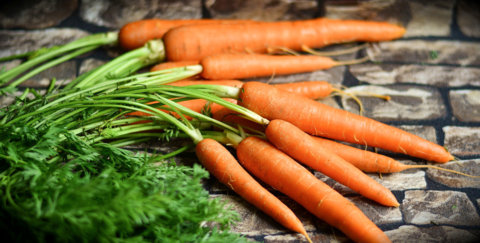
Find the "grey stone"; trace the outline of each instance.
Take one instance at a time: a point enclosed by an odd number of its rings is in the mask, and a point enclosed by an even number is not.
[[[414,86],[402,86],[392,85],[386,86],[364,85],[361,85],[349,88],[350,92],[367,93],[367,96],[359,97],[364,107],[364,111],[363,115],[377,120],[384,121],[407,120],[424,120],[442,118],[446,116],[446,109],[440,94],[437,90],[428,87]],[[345,110],[359,114],[359,106],[353,99],[347,96],[343,96],[341,100]],[[368,93],[383,95],[387,95],[392,98],[388,101],[373,97],[368,97]]]
[[[434,168],[429,168],[427,171],[427,176],[434,181],[452,188],[480,188],[480,178],[473,178],[462,175],[456,174],[451,172],[439,170]],[[472,175],[480,176],[480,159],[475,159],[473,160],[459,160],[451,162],[444,164],[435,164],[435,166],[442,168],[456,171]]]
[[[478,242],[480,239],[478,232],[473,232],[468,230],[447,226],[418,227],[411,225],[403,225],[396,229],[387,231],[385,232],[392,242],[398,243],[417,242]]]
[[[49,86],[53,78],[57,79],[55,85],[62,85],[67,84],[74,79],[75,79],[77,71],[76,62],[74,61],[66,61],[50,68],[36,75],[25,81],[19,86],[39,88],[43,87],[44,88]]]
[[[427,185],[425,178],[425,172],[422,170],[412,170],[403,172],[387,174],[382,174],[380,177],[378,174],[370,173],[367,174],[376,181],[390,190],[400,190],[421,189],[425,189]],[[356,194],[353,190],[326,176],[321,173],[316,171],[315,176],[337,191],[343,195]]]
[[[283,0],[207,0],[205,2],[205,7],[212,18],[221,19],[249,19],[271,21],[280,20],[309,19],[314,18],[318,11],[318,3],[314,0],[293,1]]]
[[[385,64],[359,64],[348,67],[350,71],[359,81],[379,85],[402,83],[408,83],[447,87],[455,87],[467,85],[480,86],[480,79],[477,78],[480,76],[480,68],[472,67],[433,66],[429,66],[413,64],[409,65]]]
[[[119,28],[127,23],[138,20],[151,18],[174,19],[197,19],[202,17],[200,0],[184,0],[178,1],[170,0],[166,1],[158,0],[146,0],[136,1],[134,5],[130,0],[121,0],[117,1],[111,0],[84,0],[80,6],[80,14],[81,18],[88,22],[101,26],[104,26],[114,28]]]
[[[102,65],[106,63],[106,61],[93,58],[90,58],[83,60],[79,68],[79,75],[80,75],[93,69]]]
[[[227,203],[227,206],[230,207],[240,215],[241,219],[233,228],[232,231],[240,233],[248,236],[252,236],[268,234],[291,233],[290,231],[275,221],[269,216],[259,210],[238,196],[217,194],[219,195],[212,195],[213,198],[219,198]],[[294,212],[304,225],[305,229],[309,231],[315,230],[311,214],[292,201],[284,197],[278,197]]]
[[[398,223],[402,222],[402,213],[398,207],[386,207],[374,202],[361,197],[348,197],[348,199],[352,201],[369,219],[377,225]]]
[[[438,0],[432,1],[423,1],[417,0],[413,1],[399,0],[389,0],[387,1],[350,1],[356,4],[344,4],[333,2],[326,5],[326,17],[341,19],[357,19],[379,21],[385,21],[402,25],[406,27],[406,37],[413,36],[448,36],[450,33],[450,23],[452,18],[453,6],[454,2]]]
[[[476,42],[465,42],[454,40],[451,41],[447,40],[395,40],[397,41],[381,42],[372,46],[367,49],[372,60],[376,62],[396,62],[415,63],[442,64],[467,65],[480,65],[480,56],[473,54],[480,52],[480,43]]]
[[[463,122],[480,122],[480,90],[453,90],[449,92],[450,102],[454,116],[459,120]]]
[[[0,30],[0,57],[9,56],[39,49],[44,47],[48,47],[65,44],[84,36],[88,35],[88,33],[82,30],[69,28],[51,28],[51,29],[27,31]]]
[[[404,199],[400,206],[406,223],[411,224],[423,225],[438,224],[443,224],[463,226],[480,226],[480,218],[476,211],[475,207],[466,194],[462,192],[454,191],[439,191],[431,190],[427,191],[421,190],[413,190],[411,191],[406,191]]]
[[[307,232],[312,241],[312,242],[339,243],[343,243],[352,242],[348,238],[341,233],[332,233],[332,230],[328,231],[323,231],[319,233],[318,231],[312,232]],[[309,242],[304,237],[299,234],[285,234],[281,235],[269,235],[263,238],[265,243],[292,243]]]
[[[412,133],[431,142],[436,143],[438,143],[437,138],[437,136],[435,128],[431,126],[411,125],[402,125],[398,126],[395,126],[410,133]]]
[[[44,0],[40,1],[36,0],[24,0],[22,1],[4,1],[0,10],[0,26],[3,28],[14,28],[33,29],[37,29],[55,26],[68,17],[74,12],[78,4],[78,0],[71,0],[67,1],[61,0]]]
[[[480,4],[476,1],[459,0],[457,4],[457,22],[460,29],[463,34],[470,37],[480,37]]]
[[[22,62],[23,61],[17,59],[15,60],[14,60],[3,62],[0,63],[0,70],[5,71],[9,70],[21,64]]]
[[[480,127],[463,127],[451,126],[447,126],[443,128],[445,134],[445,138],[444,145],[449,151],[451,153],[458,156],[465,156],[476,155],[480,154],[480,139],[479,141],[480,133]]]
[[[325,70],[317,71],[302,73],[287,75],[282,75],[270,77],[246,79],[246,81],[257,81],[271,83],[287,83],[301,81],[316,81],[323,80],[335,85],[339,85],[342,83],[344,75],[346,68],[342,66],[340,66]]]

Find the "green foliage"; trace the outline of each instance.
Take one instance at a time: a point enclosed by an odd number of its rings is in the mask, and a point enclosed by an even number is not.
[[[238,217],[234,211],[227,209],[221,201],[210,199],[208,193],[202,186],[202,180],[208,176],[207,172],[198,165],[192,167],[176,165],[172,163],[153,163],[150,156],[138,154],[103,143],[90,144],[61,128],[47,126],[34,129],[27,126],[0,126],[0,229],[4,233],[3,238],[15,242],[239,242],[245,239],[227,231],[230,224]],[[216,225],[209,228],[205,225]]]

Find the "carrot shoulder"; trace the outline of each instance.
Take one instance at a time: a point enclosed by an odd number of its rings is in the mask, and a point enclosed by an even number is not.
[[[301,222],[289,208],[276,197],[257,182],[248,172],[244,170],[230,152],[222,145],[216,141],[211,139],[204,139],[196,145],[196,155],[206,169],[222,183],[234,191],[247,201],[270,216],[285,227],[289,229],[302,234],[309,239],[307,234]]]
[[[318,144],[311,136],[290,123],[282,120],[272,120],[267,127],[265,132],[267,139],[279,149],[293,158],[315,170],[319,171],[327,176],[357,192],[362,195],[383,205],[398,207],[399,204],[392,192],[380,184],[353,165],[346,161],[336,154]]]
[[[402,130],[382,123],[366,117],[360,116],[344,110],[334,108],[304,97],[298,96],[263,83],[255,82],[249,82],[244,85],[240,93],[239,104],[257,113],[267,119],[281,119],[290,122],[302,130],[310,134],[364,145],[382,148],[390,151],[407,154],[411,156],[444,163],[453,159],[453,156],[441,146]]]
[[[369,218],[364,215],[362,211],[347,199],[327,185],[319,180],[311,173],[287,155],[277,149],[269,143],[261,139],[254,137],[247,137],[237,146],[237,155],[240,163],[249,171],[258,178],[293,199],[319,218],[342,231],[351,239],[356,242],[390,242],[388,238]]]
[[[288,48],[294,50],[300,50],[305,46],[313,48],[322,47],[331,44],[358,41],[385,41],[400,38],[405,32],[404,28],[389,23],[357,20],[334,20],[323,18],[293,21],[265,22],[226,24],[207,24],[183,26],[172,29],[165,34],[164,39],[167,59],[171,61],[190,60],[200,60],[204,57],[215,54],[224,53],[252,52],[257,53],[267,53],[269,48],[276,47]]]

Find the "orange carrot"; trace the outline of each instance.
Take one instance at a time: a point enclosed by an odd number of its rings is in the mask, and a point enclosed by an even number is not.
[[[234,87],[241,88],[244,83],[244,82],[237,80],[182,80],[178,81],[166,84],[166,85],[179,86],[199,85],[207,84],[216,85],[221,85]]]
[[[348,200],[330,187],[316,178],[314,175],[296,162],[290,157],[277,149],[269,143],[261,139],[254,137],[247,137],[237,146],[237,156],[241,164],[250,172],[259,179],[293,199],[319,218],[342,231],[351,239],[356,242],[390,242],[387,236],[367,217],[363,214],[361,210]]]
[[[121,28],[119,32],[119,42],[122,48],[126,50],[130,50],[138,48],[142,46],[150,40],[154,39],[158,39],[162,38],[165,33],[169,30],[175,27],[187,25],[198,24],[220,23],[233,22],[251,22],[251,20],[229,20],[207,19],[178,19],[174,20],[160,19],[145,19],[147,20],[142,20],[128,23]]]
[[[239,79],[272,76],[308,72],[319,70],[327,69],[343,64],[328,57],[308,55],[293,56],[291,55],[278,55],[256,54],[218,54],[203,58],[200,63],[203,69],[201,77],[214,80],[219,79]]]
[[[366,117],[360,116],[344,110],[334,108],[320,103],[310,99],[293,94],[289,92],[280,90],[267,84],[256,82],[249,82],[243,85],[239,98],[239,104],[255,112],[265,118],[270,120],[275,119],[281,119],[290,122],[302,130],[310,134],[363,145],[382,148],[394,152],[407,154],[411,156],[433,161],[444,163],[453,159],[453,156],[441,146],[400,129],[385,124]]]
[[[399,203],[389,189],[386,188],[367,175],[350,163],[346,161],[336,154],[318,144],[311,136],[290,123],[282,120],[272,120],[267,127],[265,133],[269,141],[282,151],[298,161],[348,187],[362,195],[383,205],[398,207]]]
[[[316,48],[332,44],[357,41],[367,41],[371,42],[384,41],[400,38],[404,34],[405,29],[397,25],[381,22],[354,20],[335,20],[323,18],[308,20],[269,22],[260,22],[225,24],[205,24],[182,26],[172,29],[165,34],[164,39],[166,55],[169,61],[198,60],[211,55],[222,53],[238,53],[244,52],[267,53],[268,49],[274,47],[281,47],[299,51],[305,46]]]
[[[276,197],[257,182],[248,172],[244,170],[230,152],[222,145],[216,141],[211,139],[204,139],[196,145],[196,155],[206,169],[222,183],[234,191],[247,201],[262,211],[287,228],[291,230],[302,234],[311,242],[306,231],[301,222],[289,208]]]
[[[263,132],[265,129],[262,125],[249,120],[244,118],[238,113],[228,108],[224,107],[220,108],[222,109],[218,109],[213,112],[212,113],[212,117],[217,120],[224,122],[242,126],[243,127],[251,130]]]
[[[150,69],[151,72],[156,71],[158,71],[173,68],[182,67],[192,65],[196,65],[200,63],[197,61],[179,61],[177,62],[163,62],[158,64],[154,66]]]

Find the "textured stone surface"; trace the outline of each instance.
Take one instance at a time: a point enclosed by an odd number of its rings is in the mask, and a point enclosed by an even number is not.
[[[472,67],[433,66],[419,65],[414,64],[410,65],[382,64],[359,64],[348,67],[350,71],[360,82],[366,82],[370,84],[380,85],[402,83],[410,83],[426,85],[431,85],[445,87],[455,87],[467,85],[480,86],[480,68]]]
[[[327,4],[326,9],[326,16],[330,18],[347,19],[359,19],[381,21],[386,21],[400,24],[406,27],[406,32],[405,36],[445,36],[450,34],[450,26],[454,1],[444,1],[440,0],[430,1],[424,1],[416,0],[412,1],[400,0],[378,1],[370,0],[372,1],[351,1],[352,4],[343,4],[332,1]],[[397,10],[402,8],[402,12]],[[347,3],[348,1],[343,1]]]
[[[367,199],[360,197],[349,197],[350,200],[370,219],[377,225],[390,224],[398,223],[402,222],[402,214],[400,208],[390,207],[386,207]]]
[[[459,120],[463,122],[480,122],[480,90],[454,90],[449,92],[450,103],[452,107],[453,115]]]
[[[78,2],[77,0],[67,0],[69,1],[61,0],[22,0],[18,1],[3,1],[0,10],[0,28],[15,28],[34,29],[50,27],[58,24],[63,20],[70,16],[74,11],[77,8]]]
[[[80,75],[91,70],[104,64],[106,61],[93,58],[87,58],[81,62],[79,69],[79,75]]]
[[[164,1],[160,0],[144,0],[136,1],[134,5],[130,0],[83,0],[80,6],[80,14],[81,18],[88,22],[101,26],[104,26],[114,28],[120,28],[126,23],[142,19],[152,18],[175,19],[185,19],[190,18],[197,19],[202,17],[200,0],[183,0],[179,1],[171,0]]]
[[[20,86],[32,87],[41,88],[41,87],[45,88],[49,86],[52,79],[55,78],[56,80],[56,85],[66,84],[73,80],[76,76],[77,71],[76,62],[74,61],[68,61],[50,68],[36,75],[22,83]]]
[[[229,18],[238,19],[244,19],[265,20],[269,21],[280,20],[305,19],[313,18],[317,15],[318,9],[318,5],[317,1],[313,0],[292,1],[286,0],[209,0],[205,0],[205,7],[212,18],[221,19]]]
[[[216,195],[212,197],[218,197],[227,202],[227,206],[231,206],[234,210],[238,212],[241,218],[240,222],[234,226],[233,231],[241,233],[247,236],[252,236],[264,234],[290,233],[292,232],[286,229],[250,204],[236,195]],[[315,230],[311,216],[297,204],[285,198],[279,197],[284,200],[284,203],[292,209],[292,210],[302,222],[307,231]]]
[[[382,174],[381,177],[378,174],[370,173],[368,175],[382,185],[389,189],[393,191],[407,190],[414,189],[425,189],[427,185],[425,178],[425,172],[421,170],[412,170],[398,173],[386,174]],[[319,172],[315,171],[315,176],[333,188],[337,191],[344,195],[357,194],[356,192]]]
[[[434,64],[474,65],[480,65],[480,56],[470,54],[480,52],[480,43],[474,42],[447,41],[445,40],[397,40],[395,41],[378,43],[375,47],[369,49],[372,59],[379,62],[403,62],[415,64],[423,63]]]
[[[476,37],[476,38],[480,37],[480,5],[478,1],[459,0],[457,4],[457,22],[462,33],[467,36],[472,37]]]
[[[390,96],[392,98],[388,101],[373,97],[360,97],[364,107],[364,115],[368,117],[383,121],[400,120],[424,120],[441,118],[446,115],[446,110],[439,92],[434,89],[418,86],[402,86],[394,85],[386,86],[360,85],[349,89],[350,92],[363,92]],[[357,103],[347,95],[342,98],[342,106],[347,110],[353,112],[358,113],[359,107]]]
[[[404,225],[396,229],[387,231],[385,232],[392,242],[398,243],[417,242],[478,242],[480,239],[480,235],[475,231],[470,231],[449,226],[418,227],[410,225]]]
[[[452,188],[475,188],[480,189],[480,178],[473,178],[462,175],[457,174],[450,172],[439,170],[432,168],[427,170],[427,176],[434,181]],[[480,176],[480,159],[475,159],[473,160],[465,160],[455,161],[444,164],[437,164],[436,166],[447,169],[457,171],[471,175]]]
[[[443,128],[445,135],[445,140],[444,145],[453,155],[461,156],[480,155],[480,127],[463,127],[451,126],[447,126]]]
[[[480,226],[480,216],[471,212],[476,212],[475,206],[473,204],[465,193],[456,191],[413,190],[405,192],[405,197],[400,207],[404,216],[405,222],[411,224],[425,225],[436,224],[443,224],[463,226]]]
[[[39,49],[45,47],[49,47],[51,46],[65,44],[81,37],[85,36],[89,33],[80,29],[66,28],[50,28],[52,29],[27,31],[21,30],[0,30],[0,57],[8,56],[16,54],[19,54]]]

